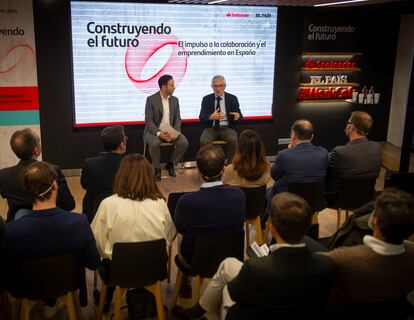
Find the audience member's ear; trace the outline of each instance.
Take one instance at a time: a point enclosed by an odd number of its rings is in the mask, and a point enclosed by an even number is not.
[[[41,146],[40,144],[34,148],[33,151],[33,157],[38,158],[40,156],[41,152]]]

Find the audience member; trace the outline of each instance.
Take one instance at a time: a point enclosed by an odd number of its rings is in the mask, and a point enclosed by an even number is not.
[[[81,305],[85,306],[87,302],[85,275],[85,267],[94,270],[98,268],[100,261],[94,237],[86,217],[81,214],[71,213],[56,206],[57,197],[59,186],[57,181],[58,176],[53,166],[48,163],[35,161],[28,166],[22,173],[22,181],[27,193],[33,201],[33,210],[19,219],[6,224],[4,232],[2,246],[7,259],[24,258],[37,258],[50,257],[72,252],[78,260],[78,267]]]
[[[18,164],[14,166],[6,168],[0,170],[0,193],[2,197],[7,199],[9,209],[7,217],[7,221],[11,221],[15,219],[16,212],[20,209],[32,209],[31,195],[25,190],[21,180],[22,171],[38,159],[41,153],[40,137],[30,129],[25,129],[14,132],[10,140],[10,144],[13,151],[20,160]],[[59,187],[57,198],[57,207],[70,211],[75,208],[75,201],[69,189],[65,178],[61,170],[58,166],[54,166],[57,176],[57,183]]]
[[[293,194],[284,192],[276,195],[272,200],[270,211],[271,221],[270,231],[278,243],[271,246],[269,256],[251,258],[243,263],[234,258],[228,258],[223,261],[207,287],[198,304],[190,308],[183,310],[178,306],[173,312],[179,319],[195,319],[200,317],[206,312],[215,312],[221,307],[221,319],[225,319],[227,311],[231,308],[227,319],[297,319],[312,318],[319,319],[323,316],[324,311],[334,278],[334,262],[330,259],[321,255],[313,254],[305,245],[302,240],[310,225],[312,212],[305,200]]]
[[[179,134],[177,137],[173,136],[167,131],[164,130],[165,126],[171,126],[176,131],[181,131],[181,120],[179,103],[178,98],[172,95],[175,89],[174,81],[172,75],[164,75],[159,78],[158,83],[160,90],[147,98],[145,109],[145,118],[144,143],[148,143],[153,166],[155,171],[155,179],[161,182],[160,155],[160,144],[163,142],[170,142],[174,144],[175,148],[168,163],[166,164],[165,168],[168,172],[170,176],[176,177],[174,166],[181,159],[188,147],[188,140],[183,134]]]
[[[291,142],[288,148],[283,150],[278,153],[271,169],[271,175],[275,182],[272,188],[269,189],[267,198],[269,202],[276,193],[288,191],[288,183],[316,182],[323,182],[325,178],[328,162],[328,151],[322,147],[315,146],[310,142],[313,138],[313,125],[309,120],[301,119],[294,122],[291,129]]]
[[[215,140],[219,139],[227,142],[227,157],[228,163],[231,163],[237,148],[237,134],[234,129],[238,121],[243,118],[237,97],[224,91],[226,87],[226,81],[224,77],[220,75],[215,75],[210,83],[214,93],[204,96],[202,102],[199,118],[203,126],[205,127],[200,138],[200,144],[203,146],[210,144]]]
[[[326,179],[326,197],[329,205],[333,204],[341,187],[343,179],[358,178],[371,178],[375,179],[379,176],[381,164],[381,148],[378,143],[368,140],[367,137],[373,125],[373,121],[371,117],[368,113],[360,111],[354,111],[346,124],[345,132],[349,142],[345,145],[336,147],[330,152],[329,161]]]
[[[338,248],[325,254],[335,261],[337,268],[336,280],[329,304],[329,309],[333,317],[349,319],[357,315],[361,316],[363,314],[370,318],[393,319],[407,318],[407,314],[399,314],[404,312],[404,308],[396,307],[386,311],[386,307],[390,301],[405,301],[405,296],[414,289],[414,245],[410,243],[404,243],[404,240],[414,233],[414,197],[408,193],[394,189],[385,189],[376,201],[374,211],[370,220],[373,231],[373,236],[367,235],[363,238],[363,244],[351,247]],[[363,305],[369,308],[364,310]]]
[[[243,187],[257,187],[266,185],[270,180],[270,164],[265,157],[265,148],[260,138],[257,133],[251,130],[245,130],[240,134],[238,147],[232,164],[226,166],[222,177],[223,183]]]
[[[243,191],[238,188],[224,185],[221,179],[224,169],[224,154],[222,150],[211,145],[207,145],[199,150],[196,157],[197,166],[202,183],[199,191],[183,195],[178,201],[175,212],[174,220],[177,231],[183,236],[180,248],[180,256],[187,264],[191,264],[192,253],[194,241],[198,234],[214,234],[235,233],[243,230],[245,214],[245,197]]]
[[[182,236],[182,240],[179,244],[179,249],[178,256],[181,262],[185,267],[191,264],[194,243],[197,236],[207,234],[227,234],[243,232],[243,228],[245,219],[245,197],[244,193],[241,189],[226,185],[225,186],[221,180],[224,169],[225,156],[222,150],[211,145],[208,145],[201,148],[198,152],[196,157],[197,167],[202,183],[199,191],[183,195],[178,201],[175,211],[174,220],[177,230]],[[181,287],[180,292],[183,297],[188,298],[191,296],[191,288],[188,277],[184,277]]]
[[[96,239],[98,250],[103,258],[102,264],[104,269],[105,277],[107,277],[110,271],[110,260],[112,256],[113,245],[118,242],[133,242],[166,239],[167,244],[171,243],[176,233],[174,225],[165,200],[155,181],[150,164],[142,155],[136,154],[132,154],[125,157],[121,162],[114,181],[114,194],[104,199],[100,205],[91,226]],[[108,308],[112,298],[113,288],[109,288],[106,300],[106,308]]]
[[[123,126],[117,125],[113,125],[103,129],[101,133],[101,138],[105,151],[98,156],[86,159],[83,166],[80,182],[82,186],[86,191],[83,201],[83,213],[87,216],[89,221],[92,222],[101,201],[105,198],[113,194],[113,181],[118,168],[126,150],[126,142],[127,138],[124,132]]]

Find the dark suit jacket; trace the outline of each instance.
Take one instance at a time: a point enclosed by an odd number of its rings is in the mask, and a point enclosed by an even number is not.
[[[381,164],[381,148],[378,143],[364,139],[357,139],[345,145],[335,147],[331,152],[329,156],[329,161],[326,179],[326,190],[327,194],[336,194],[340,189],[342,180],[352,178],[376,178],[379,176]]]
[[[145,112],[145,120],[144,139],[149,134],[156,135],[159,130],[160,125],[163,117],[163,108],[160,91],[148,97],[146,101]],[[181,131],[181,121],[179,105],[179,99],[172,95],[169,99],[169,112],[170,124],[176,131]]]
[[[24,208],[28,209],[32,209],[32,199],[29,194],[25,190],[21,178],[22,171],[32,163],[37,160],[32,159],[27,160],[21,160],[16,166],[5,168],[0,170],[0,193],[2,197],[7,199],[9,208],[7,220],[8,221],[14,220],[15,213],[20,209]],[[54,165],[57,175],[58,191],[57,206],[68,211],[75,209],[75,201],[68,187],[67,182],[59,166]]]
[[[85,160],[82,170],[81,179],[80,181],[82,186],[86,191],[86,193],[83,199],[83,213],[86,214],[91,223],[101,201],[105,198],[113,194],[113,181],[120,163],[124,156],[123,154],[111,152],[101,154],[97,157],[89,158]]]
[[[295,319],[314,318],[320,319],[319,315],[322,313],[327,301],[330,290],[333,284],[335,266],[333,261],[325,256],[313,254],[306,248],[294,248],[284,247],[272,252],[267,256],[260,258],[252,258],[244,262],[241,270],[237,277],[227,285],[231,298],[236,302],[237,316],[231,319]]]
[[[213,127],[213,120],[210,120],[209,117],[215,110],[216,105],[215,97],[215,93],[203,96],[199,118],[204,127]],[[239,122],[242,118],[242,114],[240,110],[239,103],[237,97],[226,92],[224,94],[225,105],[228,122],[230,127],[233,128],[235,124],[234,117],[229,112],[236,112],[240,114]]]
[[[64,210],[57,208],[52,209],[33,211],[19,219],[6,224],[2,242],[2,246],[4,253],[9,259],[18,258],[36,258],[49,257],[69,253],[74,253],[78,263],[79,271],[81,278],[80,285],[83,301],[85,303],[86,294],[85,272],[84,268],[86,267],[93,270],[97,269],[100,263],[100,258],[92,231],[85,216],[80,214],[70,213]]]
[[[226,234],[242,232],[245,219],[245,195],[241,189],[225,185],[206,188],[200,188],[199,192],[194,192],[183,195],[178,201],[175,212],[174,221],[177,232],[183,235],[180,252],[187,262],[191,262],[194,241],[197,236],[203,234]]]
[[[301,143],[290,149],[284,149],[278,153],[271,169],[271,176],[276,181],[272,189],[272,195],[280,192],[287,191],[289,183],[314,182],[324,181],[328,163],[328,153],[326,149],[316,146],[309,142]]]

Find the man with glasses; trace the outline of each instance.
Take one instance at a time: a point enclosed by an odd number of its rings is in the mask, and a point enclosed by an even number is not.
[[[83,213],[85,213],[91,223],[93,219],[101,201],[105,198],[113,194],[113,180],[126,150],[126,144],[127,138],[124,132],[124,127],[119,125],[113,125],[103,129],[101,133],[101,138],[105,151],[98,156],[86,159],[83,166],[81,177],[81,185],[86,191],[83,201]]]
[[[326,183],[326,197],[329,206],[333,204],[341,187],[343,179],[356,178],[371,178],[375,179],[379,176],[381,164],[381,148],[378,143],[368,140],[367,136],[372,128],[373,122],[372,118],[368,113],[360,111],[354,111],[346,124],[345,132],[349,142],[345,145],[336,147],[330,152]]]
[[[201,147],[202,146],[210,144],[215,140],[223,140],[227,142],[227,163],[231,163],[237,148],[238,139],[236,131],[234,129],[235,125],[242,117],[237,97],[229,93],[225,92],[226,82],[225,78],[219,74],[213,77],[211,84],[214,93],[208,95],[203,98],[199,118],[205,128],[202,133],[200,140]]]

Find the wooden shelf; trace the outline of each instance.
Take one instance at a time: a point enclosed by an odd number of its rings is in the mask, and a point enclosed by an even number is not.
[[[336,84],[332,83],[328,84],[313,84],[305,83],[301,83],[300,82],[299,87],[351,87],[357,87],[360,85],[357,83],[346,83]]]
[[[361,71],[361,68],[317,68],[302,68],[301,70],[305,72],[325,72],[330,71],[334,72],[343,71],[347,71],[352,72]]]
[[[362,53],[360,52],[304,52],[303,51],[302,56],[353,56],[362,55]]]
[[[297,102],[300,103],[339,103],[346,102],[345,99],[334,99],[318,100],[314,99],[316,100],[307,99],[309,100],[302,100]]]
[[[381,105],[381,103],[375,104],[361,103],[357,102],[353,102],[352,99],[345,99],[345,102],[349,103],[356,106],[376,106]]]

